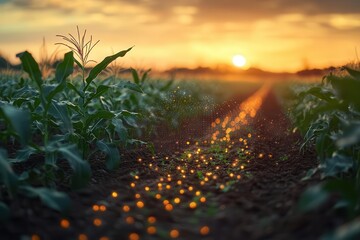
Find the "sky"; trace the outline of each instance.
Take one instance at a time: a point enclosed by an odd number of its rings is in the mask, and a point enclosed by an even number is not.
[[[248,65],[270,71],[296,71],[300,69],[343,65],[349,62],[357,61],[360,54],[360,0],[354,0],[223,0],[69,0],[0,0],[0,53],[12,61],[16,60],[15,54],[25,50],[32,52],[35,57],[39,58],[39,50],[44,37],[46,41],[49,54],[54,51],[56,42],[62,41],[56,34],[76,34],[76,25],[82,31],[87,29],[88,36],[92,35],[94,40],[100,40],[90,57],[96,61],[101,61],[104,57],[133,46],[135,47],[121,60],[120,64],[140,68],[151,68],[162,70],[174,67],[187,67],[191,68],[199,66],[220,67],[230,64],[233,55],[240,54],[247,58]],[[66,48],[60,47],[61,54],[66,52]]]

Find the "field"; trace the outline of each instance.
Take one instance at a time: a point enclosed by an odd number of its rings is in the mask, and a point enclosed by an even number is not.
[[[312,83],[269,81],[250,82],[242,81],[157,80],[151,78],[151,71],[128,69],[122,75],[110,70],[115,59],[125,57],[131,49],[124,50],[106,58],[91,68],[86,66],[88,53],[74,48],[63,57],[51,74],[46,74],[28,51],[17,54],[22,64],[22,71],[2,73],[0,85],[0,126],[1,130],[0,165],[1,199],[0,203],[1,239],[131,239],[355,239],[360,236],[359,224],[360,204],[359,186],[360,182],[359,151],[360,129],[359,125],[360,107],[358,92],[360,85],[360,73],[357,65],[349,65]]]

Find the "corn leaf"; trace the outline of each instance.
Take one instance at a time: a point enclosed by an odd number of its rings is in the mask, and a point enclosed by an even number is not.
[[[6,151],[4,149],[0,149],[0,182],[4,184],[7,189],[12,197],[16,194],[18,186],[18,179],[16,175],[13,171],[9,162],[8,163],[8,159]]]
[[[2,111],[8,124],[11,126],[19,138],[20,142],[24,145],[28,144],[30,133],[30,116],[28,112],[14,107],[10,105],[4,105],[0,107]]]
[[[64,60],[60,63],[57,66],[55,74],[55,78],[58,83],[62,83],[69,75],[73,73],[74,67],[74,61],[73,52],[71,51],[64,55]]]
[[[81,158],[77,148],[76,145],[70,145],[68,146],[64,146],[59,148],[58,150],[64,157],[69,163],[74,172],[71,180],[71,184],[72,188],[77,189],[83,187],[89,182],[91,174],[89,163],[85,161]]]
[[[87,85],[84,90],[86,90],[92,81],[108,66],[111,62],[115,60],[119,57],[121,57],[125,56],[127,52],[128,52],[133,48],[129,48],[129,49],[121,51],[113,55],[107,57],[93,68],[90,72],[86,80]]]
[[[99,140],[96,144],[99,149],[107,155],[106,160],[106,165],[108,169],[112,170],[118,168],[120,163],[120,156],[119,151],[115,144],[111,143],[107,143],[103,140]]]
[[[26,52],[23,52],[16,54],[16,57],[20,58],[24,71],[28,74],[31,79],[31,80],[35,81],[40,90],[43,83],[40,69],[37,62],[35,60],[32,56],[28,51],[24,51]]]

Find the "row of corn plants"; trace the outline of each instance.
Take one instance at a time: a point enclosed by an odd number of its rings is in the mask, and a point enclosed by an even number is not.
[[[16,55],[21,61],[23,70],[26,74],[20,77],[1,76],[0,91],[0,221],[9,218],[10,210],[6,203],[20,197],[39,198],[47,207],[64,212],[70,209],[70,199],[66,194],[57,190],[59,186],[77,189],[86,186],[91,177],[90,159],[100,154],[106,156],[105,165],[110,170],[117,168],[121,161],[120,151],[140,144],[150,145],[140,139],[151,135],[155,125],[162,121],[169,121],[170,116],[175,123],[181,120],[178,113],[187,108],[173,109],[167,108],[174,102],[179,102],[182,107],[203,101],[196,89],[181,90],[171,81],[147,81],[148,71],[140,73],[131,68],[132,81],[119,79],[115,75],[100,79],[100,74],[104,72],[107,66],[120,57],[124,57],[131,49],[124,50],[107,57],[91,69],[87,66],[90,52],[97,43],[91,40],[85,41],[86,31],[81,37],[79,30],[77,38],[72,35],[67,36],[59,35],[65,42],[61,44],[71,49],[58,64],[53,75],[47,76],[42,75],[39,65],[29,52],[25,51]],[[196,96],[187,102],[181,101],[186,94]]]
[[[360,71],[353,67],[345,66],[336,73],[331,73],[323,78],[322,82],[318,84],[297,86],[292,89],[296,98],[291,114],[298,129],[304,137],[304,141],[302,147],[314,146],[318,155],[319,165],[315,168],[310,170],[304,180],[311,178],[316,174],[320,175],[323,180],[321,184],[312,187],[306,190],[300,200],[300,208],[304,211],[312,210],[316,209],[326,202],[332,197],[337,196],[336,204],[333,205],[333,210],[347,213],[350,222],[324,237],[324,239],[353,239],[360,236],[359,220],[360,212],[360,98],[359,94],[360,88]]]

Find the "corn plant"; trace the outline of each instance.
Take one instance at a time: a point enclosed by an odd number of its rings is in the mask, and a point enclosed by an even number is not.
[[[333,207],[347,210],[348,215],[351,219],[360,215],[360,103],[360,99],[358,95],[360,87],[360,71],[345,66],[342,70],[342,74],[330,74],[323,79],[322,83],[297,92],[298,98],[293,108],[292,116],[301,133],[304,135],[304,142],[303,147],[309,144],[314,144],[319,157],[320,163],[318,167],[309,171],[305,179],[310,178],[314,173],[319,172],[326,181],[319,185],[312,187],[305,192],[300,200],[300,206],[302,210],[310,210],[316,208],[327,200],[332,193],[336,192],[341,196],[341,200]]]

